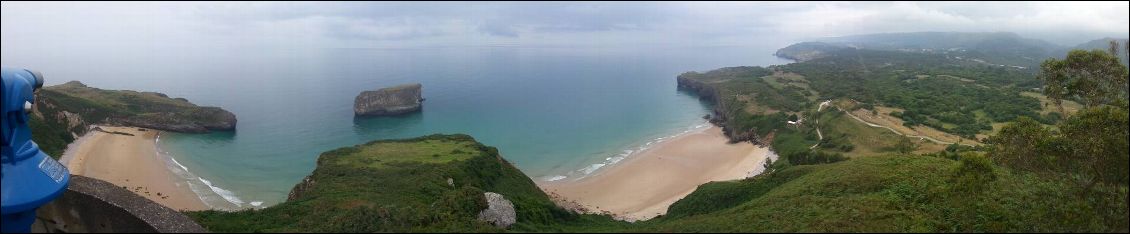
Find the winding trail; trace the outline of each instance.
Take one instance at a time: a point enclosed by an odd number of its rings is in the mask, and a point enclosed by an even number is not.
[[[815,119],[817,120],[813,120],[816,122],[815,127],[818,134],[819,139],[818,143],[815,144],[810,147],[810,149],[813,149],[821,144],[819,142],[823,140],[822,133],[819,128],[819,119]],[[820,112],[824,106],[829,105],[831,100],[827,100],[819,104],[817,113],[818,112]]]
[[[835,107],[842,112],[846,114],[854,119],[871,127],[875,127],[884,128],[892,132],[901,136],[908,137],[923,139],[929,140],[939,144],[945,145],[956,144],[953,142],[949,142],[938,140],[934,138],[928,136],[918,135],[912,135],[904,134],[892,128],[868,122],[838,107]],[[975,146],[970,144],[956,143],[960,145],[971,146]]]
[[[833,106],[837,109],[856,120],[870,127],[884,128],[898,135],[906,137],[917,138],[931,141],[940,144],[945,145],[956,144],[953,142],[949,142],[936,139],[928,136],[918,135],[912,135],[904,134],[892,128],[868,122],[844,110],[837,106]],[[830,99],[821,103],[818,107],[818,112],[822,111],[823,107],[830,105]],[[818,135],[819,139],[823,140],[822,134],[819,128],[820,127],[816,128]],[[812,149],[819,146],[819,142],[809,148]],[[971,146],[975,146],[970,144],[956,143],[960,145]],[[819,121],[817,119],[816,122],[819,127]]]

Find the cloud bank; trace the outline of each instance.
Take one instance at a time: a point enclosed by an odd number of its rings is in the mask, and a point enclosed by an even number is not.
[[[66,2],[2,2],[2,43],[5,50],[12,47],[77,47],[162,46],[207,47],[238,46],[341,48],[382,48],[436,46],[700,46],[767,45],[780,46],[807,39],[857,34],[922,31],[1011,32],[1064,45],[1072,45],[1103,37],[1127,37],[1130,33],[1130,4],[1126,2],[743,2],[213,2],[107,3]]]

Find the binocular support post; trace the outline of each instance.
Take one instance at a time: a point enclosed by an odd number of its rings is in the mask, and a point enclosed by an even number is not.
[[[0,149],[0,190],[0,224],[2,232],[30,232],[31,226],[34,222],[36,209],[60,196],[65,190],[70,178],[68,169],[41,151],[36,143],[31,140],[30,115],[35,102],[34,92],[43,86],[44,80],[41,74],[24,69],[3,68],[0,74],[2,81],[2,134],[2,149]]]

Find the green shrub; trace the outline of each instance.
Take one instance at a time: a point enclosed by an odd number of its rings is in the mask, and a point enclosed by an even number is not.
[[[991,160],[984,156],[974,153],[961,153],[959,164],[954,168],[952,173],[953,188],[962,192],[977,192],[982,190],[991,182],[997,178],[993,171],[993,166]]]
[[[848,159],[839,153],[828,153],[821,151],[811,150],[809,151],[803,151],[789,154],[786,157],[790,164],[795,165],[804,165],[819,164],[832,163],[842,161]]]

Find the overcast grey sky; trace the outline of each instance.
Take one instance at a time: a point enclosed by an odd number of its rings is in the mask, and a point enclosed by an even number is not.
[[[1128,2],[755,2],[211,2],[116,2],[112,3],[68,2],[2,2],[2,47],[54,48],[166,46],[207,47],[238,46],[331,47],[498,46],[695,46],[760,45],[782,46],[812,38],[886,32],[936,31],[991,32],[1006,31],[1063,45],[1072,45],[1103,37],[1127,37],[1130,18]]]

